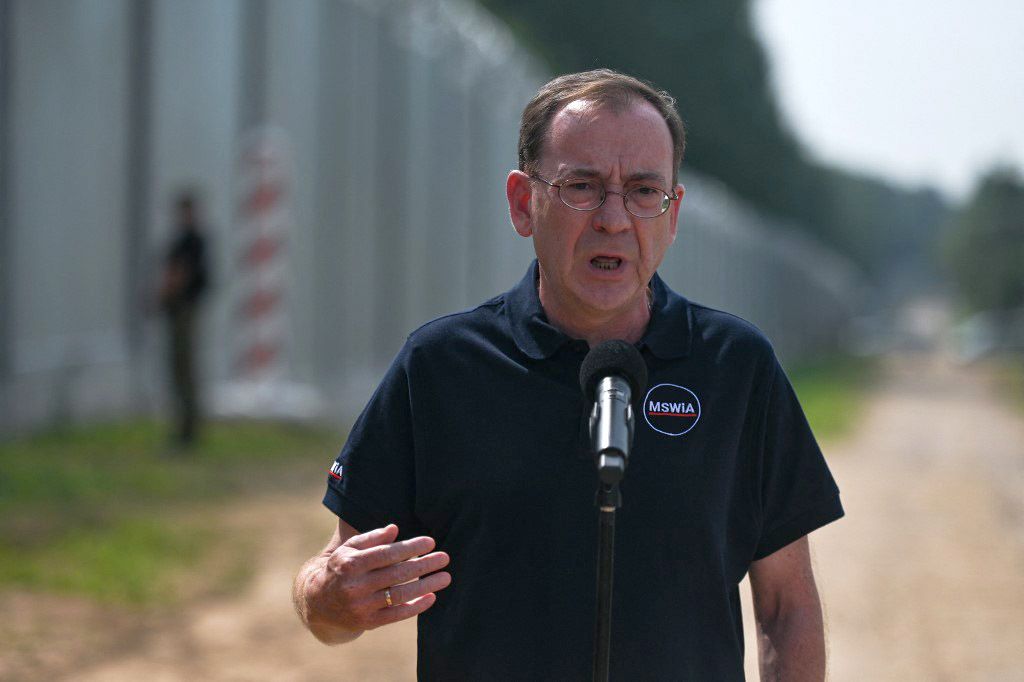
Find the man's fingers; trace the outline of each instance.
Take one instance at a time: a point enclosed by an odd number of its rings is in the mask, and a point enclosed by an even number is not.
[[[391,586],[389,590],[393,606],[413,601],[426,594],[435,592],[445,588],[451,584],[451,575],[446,572],[438,572],[424,578],[403,584]],[[386,604],[386,600],[383,589],[378,593],[379,597],[379,603]]]
[[[390,524],[382,528],[378,528],[352,537],[345,541],[342,545],[357,549],[366,549],[377,546],[394,542],[398,534],[398,527],[394,524]]]
[[[448,554],[441,552],[435,552],[421,557],[415,557],[394,565],[372,571],[367,574],[364,585],[371,590],[382,590],[387,587],[407,582],[441,569],[448,565],[449,561]]]
[[[423,536],[388,544],[375,546],[360,551],[354,559],[358,563],[360,572],[368,572],[372,570],[386,567],[430,552],[434,549],[435,543],[433,538]]]
[[[431,607],[436,602],[436,595],[429,593],[404,604],[397,604],[390,608],[382,609],[376,613],[373,619],[373,627],[377,627],[413,617],[421,613]]]

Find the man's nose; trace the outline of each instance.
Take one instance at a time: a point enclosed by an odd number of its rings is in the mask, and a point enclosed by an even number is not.
[[[605,200],[597,210],[594,219],[594,227],[610,233],[615,233],[627,230],[632,227],[632,217],[625,207],[625,195],[619,192],[607,190]]]

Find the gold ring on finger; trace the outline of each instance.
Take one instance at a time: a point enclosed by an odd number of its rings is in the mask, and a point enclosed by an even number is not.
[[[387,607],[392,607],[393,605],[392,599],[390,591],[390,588],[385,588],[384,592],[385,600]]]

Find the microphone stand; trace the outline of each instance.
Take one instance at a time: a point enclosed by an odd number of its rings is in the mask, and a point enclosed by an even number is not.
[[[622,503],[619,485],[624,475],[634,435],[634,414],[632,406],[632,395],[636,386],[644,386],[647,381],[647,371],[643,359],[635,348],[623,341],[606,341],[590,352],[581,367],[581,386],[586,394],[596,396],[591,411],[589,427],[591,447],[596,459],[599,482],[596,498],[599,528],[597,579],[597,605],[594,648],[593,679],[597,682],[608,682],[610,670],[611,620],[613,585],[615,517]]]
[[[599,532],[597,586],[597,608],[593,676],[594,682],[607,682],[609,678],[611,631],[611,614],[613,586],[614,548],[616,511],[622,504],[619,483],[623,475],[625,460],[620,456],[599,455],[598,467],[600,480],[596,498],[596,502],[599,512]],[[614,462],[608,462],[605,466],[606,460],[619,460]]]

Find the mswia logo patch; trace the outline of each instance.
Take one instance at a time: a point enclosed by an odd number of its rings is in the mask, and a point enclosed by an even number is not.
[[[644,399],[643,410],[646,421],[653,430],[669,436],[680,436],[691,430],[700,419],[701,411],[700,401],[692,390],[674,384],[662,383],[651,388]]]
[[[332,464],[328,474],[334,479],[339,481],[342,479],[343,467],[340,463],[336,462]]]

